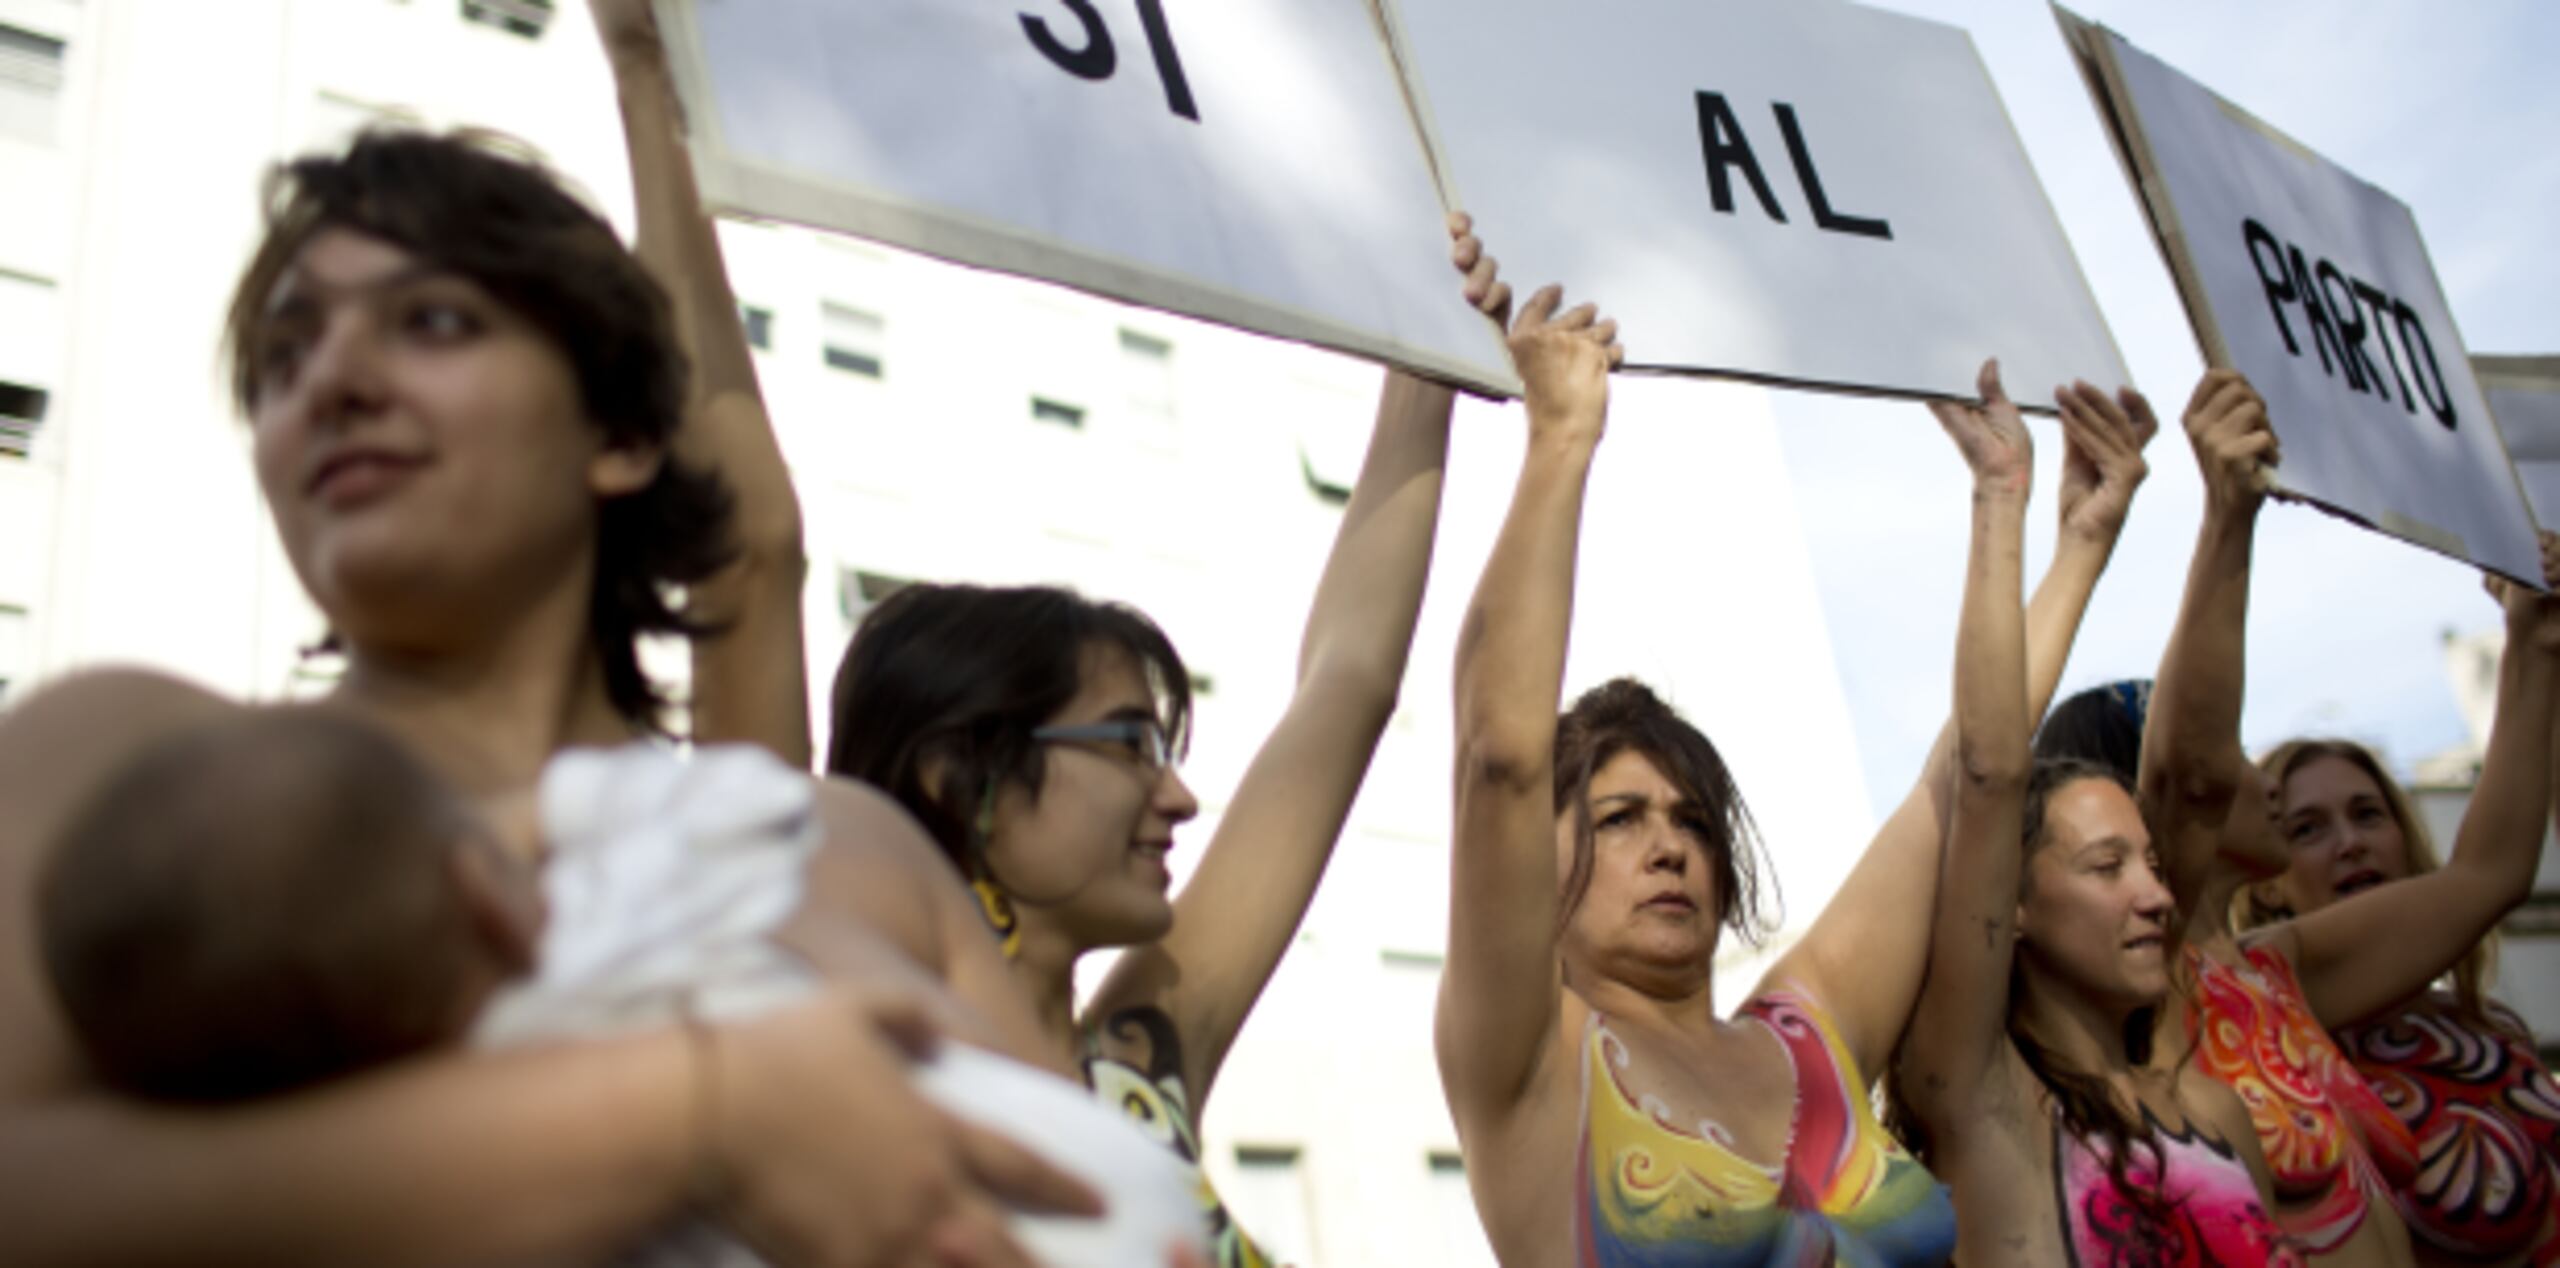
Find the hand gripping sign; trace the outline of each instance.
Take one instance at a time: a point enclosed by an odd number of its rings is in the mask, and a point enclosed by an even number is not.
[[[2075,377],[2118,385],[2127,374],[2083,275],[1970,38],[1958,28],[1854,4],[1707,0],[1391,0],[1396,43],[1453,205],[1464,206],[1514,282],[1563,281],[1622,320],[1629,365],[1894,395],[1970,399],[1984,358],[1998,355],[2013,395],[2027,403]]]
[[[2453,321],[2414,219],[2403,203],[2331,163],[2109,31],[2056,9],[2158,237],[2209,362],[2246,373],[2265,399],[2284,452],[2277,489],[2393,535],[2540,587],[2541,572],[2534,520]]]
[[[1519,386],[1499,333],[1463,300],[1449,265],[1445,214],[1370,7],[1356,0],[658,0],[690,118],[697,174],[713,207],[834,229],[976,266],[1049,279],[1095,293],[1388,361],[1481,391],[1510,395]]]

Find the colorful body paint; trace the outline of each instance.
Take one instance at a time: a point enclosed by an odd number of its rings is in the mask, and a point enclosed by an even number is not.
[[[2471,1024],[2454,1011],[2450,998],[2437,997],[2398,1015],[2338,1033],[2340,1045],[2380,1099],[2414,1135],[2421,1164],[2412,1181],[2394,1191],[2404,1218],[2422,1244],[2449,1255],[2494,1264],[2524,1260],[2540,1268],[2560,1265],[2560,1085],[2520,1035],[2528,1033],[2520,1020],[2491,1004],[2508,1031]]]
[[[1676,1126],[1650,1097],[1624,1084],[1625,1047],[1595,1013],[1584,1047],[1585,1118],[1576,1210],[1578,1264],[1591,1268],[1749,1268],[1838,1264],[1870,1268],[1908,1268],[1945,1263],[1957,1239],[1954,1210],[1945,1189],[1882,1128],[1872,1110],[1865,1081],[1846,1049],[1811,1000],[1776,992],[1746,1003],[1740,1015],[1767,1027],[1794,1066],[1797,1092],[1787,1157],[1775,1171],[1737,1155],[1719,1128]]]
[[[2234,1090],[2250,1114],[2273,1178],[2280,1225],[2312,1254],[2326,1254],[2347,1242],[2363,1225],[2374,1203],[2387,1202],[2392,1188],[2416,1174],[2416,1147],[2407,1129],[2369,1089],[2313,1015],[2286,958],[2264,943],[2244,948],[2245,965],[2226,965],[2189,946],[2185,955],[2198,992],[2189,1012],[2199,1066]]]

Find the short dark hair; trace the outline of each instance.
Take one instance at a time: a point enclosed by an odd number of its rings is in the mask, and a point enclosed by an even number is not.
[[[343,154],[310,154],[271,169],[264,186],[266,234],[235,288],[226,322],[225,345],[233,397],[244,413],[254,409],[261,390],[257,339],[273,289],[312,239],[327,228],[342,228],[384,241],[473,281],[542,331],[570,361],[586,413],[616,446],[670,446],[685,410],[690,379],[668,296],[604,221],[518,145],[486,132],[437,133],[379,128],[361,133]],[[635,642],[641,634],[704,634],[671,600],[668,589],[706,580],[734,558],[732,490],[714,473],[685,468],[670,455],[648,488],[603,503],[589,625],[613,708],[638,730],[662,731],[667,698],[640,668]]]
[[[229,1101],[303,1087],[456,1039],[475,935],[470,911],[451,870],[451,854],[469,828],[461,803],[394,740],[350,718],[308,707],[258,712],[188,730],[153,745],[119,769],[71,820],[41,872],[36,893],[41,958],[74,1038],[103,1083],[137,1096],[176,1101]]]
[[[2124,679],[2085,689],[2052,707],[2033,740],[2033,755],[2039,759],[2069,758],[2106,767],[2129,785],[2139,777],[2142,741],[2153,683],[2148,679]]]
[[[1064,588],[915,583],[897,590],[866,615],[844,654],[834,682],[827,771],[881,787],[916,817],[955,865],[974,875],[977,814],[1000,781],[1012,780],[1038,795],[1043,767],[1030,732],[1056,715],[1081,690],[1087,653],[1098,646],[1128,655],[1146,676],[1169,741],[1178,750],[1187,740],[1192,701],[1189,673],[1169,638],[1153,620],[1129,605],[1090,599]],[[923,779],[929,766],[940,770],[938,796]]]
[[[1713,743],[1639,680],[1622,676],[1585,692],[1558,718],[1552,788],[1558,814],[1572,814],[1575,826],[1574,855],[1558,917],[1568,921],[1590,888],[1593,864],[1593,829],[1587,801],[1588,785],[1599,769],[1623,752],[1638,752],[1654,763],[1685,799],[1704,810],[1708,850],[1717,890],[1716,921],[1755,946],[1772,924],[1761,908],[1763,881],[1758,833],[1738,787]]]

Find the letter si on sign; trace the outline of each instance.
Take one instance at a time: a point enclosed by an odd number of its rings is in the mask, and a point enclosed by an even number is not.
[[[1519,388],[1499,333],[1464,301],[1449,266],[1444,207],[1368,0],[657,0],[691,125],[696,171],[714,209],[838,230],[971,265],[1048,280],[1127,301],[1382,360],[1493,395]]]

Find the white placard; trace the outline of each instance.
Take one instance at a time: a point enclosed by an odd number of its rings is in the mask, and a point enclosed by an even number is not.
[[[2211,362],[2245,372],[2265,399],[2284,454],[2276,476],[2280,489],[2401,538],[2539,585],[2541,571],[2532,517],[2409,208],[2110,32],[2057,9],[2100,94]]]
[[[1498,333],[1460,297],[1436,188],[1368,0],[658,0],[692,122],[697,173],[715,208],[835,229],[943,257],[1399,364],[1486,392],[1516,394],[1518,383]]]
[[[1620,317],[1630,365],[1906,395],[1970,398],[1982,360],[1999,355],[2012,394],[2031,404],[2074,377],[2119,385],[2127,373],[2076,260],[1969,37],[1957,28],[1853,4],[1715,0],[1395,0],[1386,7],[1454,203],[1469,211],[1515,287],[1557,281]]]
[[[2560,355],[2532,357],[2474,356],[2473,366],[2537,522],[2545,527],[2560,526]]]

